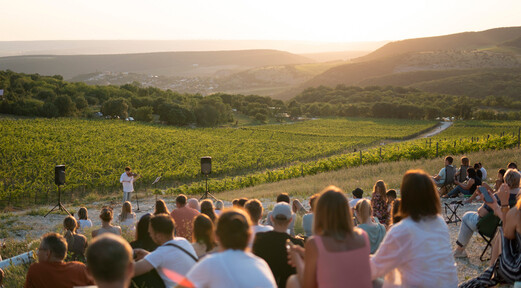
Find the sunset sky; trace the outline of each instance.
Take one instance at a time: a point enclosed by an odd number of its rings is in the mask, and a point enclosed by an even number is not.
[[[192,0],[188,1],[172,0],[92,0],[88,1],[70,0],[53,0],[49,1],[33,0],[2,0],[0,41],[25,40],[144,40],[207,39],[240,40],[252,39],[267,40],[295,40],[341,42],[392,40],[441,35],[467,31],[478,31],[496,27],[521,26],[521,0],[393,0],[338,1],[330,0],[313,1],[299,0],[265,0],[261,1],[241,0]]]

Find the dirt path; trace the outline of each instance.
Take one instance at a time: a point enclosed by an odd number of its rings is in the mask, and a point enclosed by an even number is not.
[[[417,139],[421,139],[431,137],[436,135],[442,132],[452,126],[453,122],[448,122],[442,121],[439,126],[430,131],[420,135],[419,136],[412,139],[412,140]]]

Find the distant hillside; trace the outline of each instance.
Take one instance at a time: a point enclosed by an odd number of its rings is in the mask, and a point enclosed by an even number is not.
[[[134,54],[100,55],[56,55],[22,56],[4,57],[0,58],[0,69],[4,70],[8,69],[16,72],[29,73],[38,73],[48,75],[56,74],[61,75],[67,80],[78,75],[104,71],[117,72],[128,72],[146,74],[172,76],[198,76],[213,75],[217,73],[232,73],[256,67],[271,65],[283,65],[315,62],[308,58],[282,51],[272,50],[242,50],[239,51],[178,52],[169,52]]]
[[[365,61],[402,54],[413,52],[431,51],[440,50],[468,50],[491,47],[521,36],[521,27],[508,27],[506,28],[498,28],[477,32],[467,32],[441,36],[420,38],[391,42],[364,57],[357,59],[360,61]]]
[[[340,61],[349,60],[366,55],[370,53],[370,51],[338,51],[336,52],[329,52],[315,53],[299,54],[301,55],[319,62]]]

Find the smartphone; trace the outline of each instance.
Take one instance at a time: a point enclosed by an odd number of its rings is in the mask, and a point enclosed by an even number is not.
[[[494,202],[493,201],[493,200],[491,196],[486,188],[486,187],[481,186],[480,188],[479,186],[479,191],[480,191],[484,198],[485,202],[490,203]]]

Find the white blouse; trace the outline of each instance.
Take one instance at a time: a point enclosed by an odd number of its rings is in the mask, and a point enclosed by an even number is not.
[[[454,287],[458,286],[457,270],[452,251],[448,226],[440,215],[436,217],[428,218],[415,222],[409,216],[390,228],[376,253],[371,256],[372,279],[385,276],[383,287]]]

